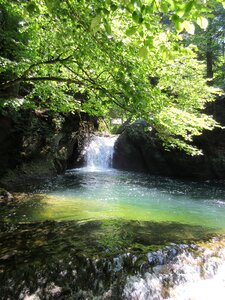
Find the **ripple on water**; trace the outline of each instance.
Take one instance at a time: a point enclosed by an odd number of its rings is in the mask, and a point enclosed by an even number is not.
[[[209,287],[214,287],[219,294],[213,298],[218,300],[224,288],[224,245],[220,245],[220,253],[215,242],[211,249],[204,246],[195,252],[189,252],[187,244],[194,244],[201,240],[205,240],[225,230],[225,209],[224,200],[225,188],[219,184],[203,183],[191,183],[127,172],[120,172],[113,170],[105,172],[87,172],[87,170],[76,170],[42,183],[32,183],[30,189],[40,191],[39,195],[30,195],[23,203],[1,208],[0,221],[0,280],[1,284],[0,299],[25,299],[29,297],[36,299],[68,298],[79,299],[136,299],[140,300],[159,299],[183,300],[191,298],[199,300],[210,295]],[[175,244],[170,250],[173,255],[165,256],[163,249],[171,243],[182,244],[177,249]],[[199,294],[200,287],[205,289]]]

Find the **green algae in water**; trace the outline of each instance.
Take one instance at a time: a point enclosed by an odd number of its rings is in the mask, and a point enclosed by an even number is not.
[[[145,252],[153,249],[158,246],[162,247],[171,243],[189,243],[209,239],[209,237],[217,233],[213,230],[198,226],[180,224],[178,223],[129,221],[118,219],[116,220],[86,221],[71,221],[57,222],[53,221],[33,223],[10,224],[0,223],[0,262],[7,260],[14,262],[16,258],[17,263],[26,261],[26,259],[51,259],[55,260],[58,256],[61,257],[74,254],[90,257],[103,257],[106,255],[112,255],[129,252]]]
[[[168,229],[165,234],[178,224],[157,224],[146,222],[139,224],[139,222],[117,220],[117,222],[110,221],[70,222],[48,222],[16,225],[0,224],[1,231],[0,244],[3,240],[8,249],[6,255],[0,247],[0,278],[1,284],[0,299],[25,299],[30,296],[36,299],[103,299],[120,300],[129,299],[133,297],[124,297],[124,291],[131,293],[136,288],[141,289],[137,292],[144,293],[143,299],[149,299],[146,282],[151,284],[152,267],[156,266],[156,275],[153,279],[153,284],[162,278],[165,285],[160,287],[160,294],[165,295],[164,290],[173,278],[175,287],[179,285],[179,275],[181,283],[186,271],[188,277],[190,270],[197,271],[200,258],[207,275],[209,271],[208,266],[214,267],[213,272],[223,258],[223,254],[217,257],[217,249],[208,265],[209,254],[207,250],[203,257],[202,249],[195,249],[196,253],[200,250],[201,256],[193,260],[194,256],[182,250],[184,245],[178,246],[174,244],[154,252],[139,254],[133,254],[120,251],[108,252],[104,245],[105,241],[102,235],[98,236],[102,229],[106,229],[109,235],[123,236],[124,227],[129,227],[130,234],[129,238],[131,242],[135,240],[135,234],[139,235],[142,227],[152,231],[156,236]],[[100,245],[92,243],[92,237],[97,237]],[[181,253],[181,263],[177,264],[176,256]],[[179,228],[186,233],[191,226],[182,227]],[[133,244],[135,253],[140,244]],[[79,235],[82,242],[78,244],[76,239]],[[134,279],[142,284],[132,284]],[[89,240],[88,251],[85,247]],[[143,280],[148,273],[147,281]],[[119,241],[115,238],[115,244]],[[169,299],[162,297],[158,299]],[[199,235],[199,228],[196,233]],[[220,245],[216,248],[221,249]],[[183,263],[187,264],[187,268]]]
[[[181,250],[189,244],[208,240],[212,237],[224,232],[225,228],[225,202],[224,198],[225,192],[223,185],[208,183],[186,182],[134,173],[113,171],[103,172],[86,172],[82,170],[75,170],[44,183],[36,184],[28,182],[27,191],[34,192],[20,203],[11,204],[6,207],[1,207],[0,216],[0,299],[24,299],[30,296],[39,299],[124,299],[124,292],[129,285],[129,275],[137,275],[136,279],[141,281],[141,294],[143,290],[143,280],[142,275],[146,272],[150,275],[153,265],[150,261],[150,257],[157,257],[160,265],[163,255],[163,247],[169,255],[168,259],[173,259],[169,253],[175,253],[179,247],[175,244],[186,243],[180,246]],[[172,274],[179,276],[179,267],[178,273],[168,272],[168,280]],[[132,293],[135,287],[131,285],[131,290],[127,294]],[[208,258],[208,251],[204,257]],[[26,188],[23,184],[22,191]],[[165,273],[160,277],[165,278]],[[175,282],[178,277],[174,276]]]
[[[225,187],[221,184],[189,182],[185,182],[164,178],[128,172],[121,172],[113,170],[106,172],[87,172],[74,170],[49,182],[39,188],[39,195],[32,197],[20,205],[13,207],[11,211],[8,207],[1,211],[0,220],[10,222],[32,222],[50,220],[55,220],[59,221],[68,220],[93,220],[116,219],[159,222],[172,222],[214,228],[221,230],[225,229]],[[36,186],[31,187],[37,190]]]

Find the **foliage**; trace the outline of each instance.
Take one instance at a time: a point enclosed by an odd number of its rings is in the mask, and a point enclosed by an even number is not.
[[[218,85],[224,87],[225,71],[225,62],[224,58],[225,50],[225,28],[224,23],[225,15],[225,11],[220,4],[211,2],[213,3],[210,5],[214,5],[214,9],[212,10],[210,14],[207,14],[209,24],[206,30],[201,30],[203,29],[197,27],[196,34],[188,38],[186,42],[195,44],[198,48],[198,53],[199,57],[205,61],[207,65],[208,71],[209,78],[214,81],[214,85]]]
[[[192,47],[185,47],[181,37],[183,33],[194,34],[195,24],[200,25],[204,30],[207,26],[207,20],[204,14],[210,13],[210,9],[204,1],[190,0],[185,3],[179,0],[122,0],[91,1],[79,0],[46,0],[36,1],[16,0],[10,1],[0,0],[1,8],[1,16],[8,20],[17,20],[17,26],[12,29],[12,36],[9,35],[9,40],[14,40],[21,45],[14,56],[15,48],[9,42],[1,52],[1,70],[3,76],[1,87],[2,91],[17,85],[24,87],[28,84],[22,105],[38,109],[46,107],[55,112],[82,110],[92,115],[103,116],[118,111],[119,116],[126,112],[126,117],[139,118],[145,119],[150,125],[155,127],[159,136],[164,142],[166,147],[177,147],[183,149],[192,154],[199,152],[190,144],[193,136],[201,134],[202,130],[218,126],[212,118],[200,113],[207,101],[213,101],[212,88],[208,87],[203,77],[204,69],[202,63],[198,61]],[[2,105],[7,105],[3,100]],[[0,38],[4,39],[1,33]]]

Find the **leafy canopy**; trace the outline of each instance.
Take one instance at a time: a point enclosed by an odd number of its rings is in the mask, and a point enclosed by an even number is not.
[[[201,153],[191,143],[193,136],[201,134],[202,130],[219,126],[212,118],[201,112],[206,102],[213,100],[212,87],[207,86],[204,76],[204,64],[196,59],[192,46],[184,46],[183,37],[188,34],[193,34],[197,25],[206,30],[208,24],[207,17],[212,8],[211,2],[196,0],[184,1],[176,0],[108,0],[104,1],[94,0],[42,0],[38,1],[16,0],[0,0],[0,20],[1,26],[0,37],[3,42],[0,51],[1,90],[5,91],[19,85],[25,96],[21,105],[36,109],[47,108],[53,111],[85,111],[92,115],[104,117],[116,110],[119,116],[125,113],[127,117],[144,119],[157,130],[166,147],[177,147],[193,154]],[[8,106],[9,100],[3,99],[1,106]],[[217,1],[224,5],[225,1]]]

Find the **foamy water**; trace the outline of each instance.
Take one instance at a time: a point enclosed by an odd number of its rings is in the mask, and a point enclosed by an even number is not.
[[[87,146],[85,150],[86,154],[86,170],[91,171],[106,170],[112,167],[112,161],[114,146],[115,142],[117,138],[116,136],[93,136],[89,144]]]
[[[210,249],[201,249],[198,255],[185,252],[177,257],[175,262],[155,267],[152,273],[148,272],[129,277],[124,289],[124,298],[128,300],[180,300],[225,300],[225,249],[224,245],[215,246]]]

